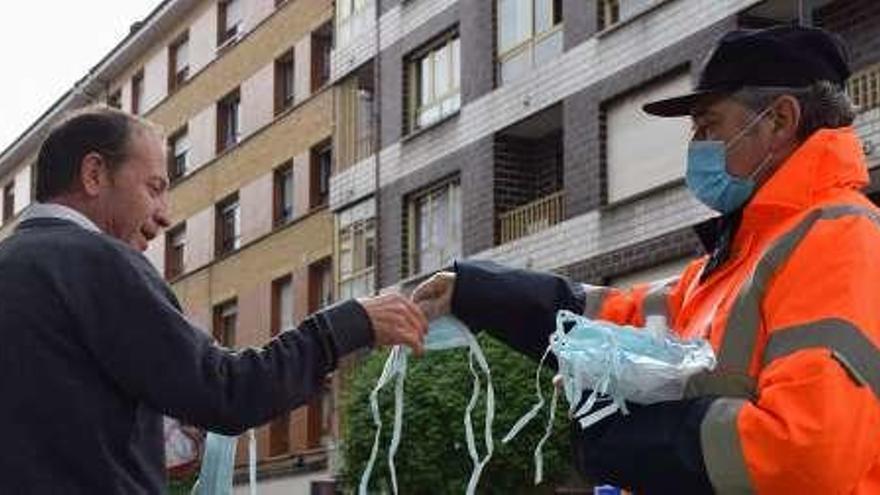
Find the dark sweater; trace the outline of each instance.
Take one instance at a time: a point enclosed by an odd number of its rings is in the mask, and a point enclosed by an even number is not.
[[[237,434],[307,402],[320,388],[324,374],[335,369],[339,357],[372,343],[373,336],[367,315],[359,304],[350,300],[311,316],[295,331],[284,332],[264,347],[234,352],[217,346],[208,334],[192,325],[182,313],[174,295],[149,262],[139,253],[109,236],[93,233],[65,220],[34,219],[23,222],[12,236],[0,244],[0,434],[5,452],[0,457],[0,493],[130,494],[165,493],[165,480],[162,414],[221,433]]]

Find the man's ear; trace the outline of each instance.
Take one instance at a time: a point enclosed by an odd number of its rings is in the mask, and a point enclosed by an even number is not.
[[[90,152],[84,156],[81,163],[79,180],[83,191],[88,197],[96,197],[101,191],[101,190],[109,184],[109,172],[106,161],[100,153],[94,152]]]
[[[773,104],[773,117],[772,121],[773,125],[772,131],[775,144],[779,147],[798,141],[798,130],[802,116],[801,106],[797,99],[789,95],[783,95],[776,100]]]

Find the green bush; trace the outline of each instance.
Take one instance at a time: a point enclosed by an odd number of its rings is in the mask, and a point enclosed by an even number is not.
[[[472,463],[467,451],[462,417],[472,392],[472,378],[469,370],[466,349],[430,352],[422,358],[410,358],[405,385],[405,403],[402,439],[395,460],[400,493],[460,494],[464,492],[472,470]],[[494,426],[495,451],[481,478],[478,493],[533,493],[545,491],[571,471],[565,400],[560,397],[553,434],[544,447],[544,482],[538,490],[533,487],[534,469],[533,451],[544,431],[549,411],[551,370],[545,369],[541,378],[546,404],[539,415],[509,445],[502,445],[500,440],[515,422],[535,404],[534,377],[537,363],[516,353],[483,332],[478,338],[491,368],[496,399],[496,412]],[[341,476],[345,493],[355,492],[371,450],[375,432],[369,405],[369,395],[381,373],[388,352],[373,353],[346,376],[347,387],[343,398],[342,441],[343,466]],[[393,417],[393,385],[389,385],[380,394],[383,427],[379,454],[371,477],[370,492],[390,491],[390,477],[386,460]],[[479,453],[484,456],[483,427],[485,408],[485,381],[481,379],[482,395],[472,419]]]

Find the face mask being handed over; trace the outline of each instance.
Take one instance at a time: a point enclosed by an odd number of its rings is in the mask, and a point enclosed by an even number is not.
[[[732,175],[727,171],[727,152],[733,149],[750,130],[770,111],[769,107],[760,113],[734,137],[727,143],[717,140],[690,141],[688,150],[686,178],[687,186],[700,201],[714,210],[724,214],[733,212],[746,203],[754,192],[756,186],[755,179],[772,160],[772,151],[748,177],[743,178]]]

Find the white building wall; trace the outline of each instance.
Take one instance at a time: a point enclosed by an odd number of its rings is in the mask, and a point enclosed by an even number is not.
[[[273,120],[274,104],[274,63],[270,63],[242,83],[240,88],[241,94],[241,129],[242,137],[246,137],[269,123]]]
[[[157,51],[148,61],[144,68],[144,92],[143,99],[144,107],[141,113],[146,113],[158,104],[167,96],[168,76],[168,52],[167,47]]]

